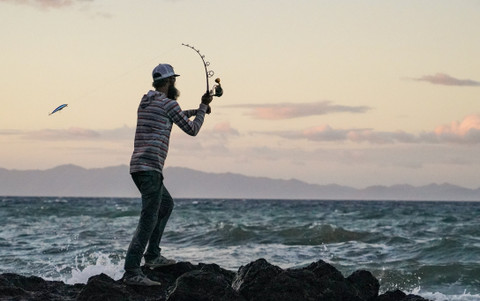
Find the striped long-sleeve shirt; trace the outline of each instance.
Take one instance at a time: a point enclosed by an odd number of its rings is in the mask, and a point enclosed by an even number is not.
[[[168,151],[169,141],[173,123],[180,127],[186,133],[192,136],[197,135],[203,123],[206,111],[208,106],[204,104],[200,104],[199,109],[182,111],[177,101],[167,98],[165,94],[157,91],[149,91],[142,99],[138,108],[137,115],[137,124],[135,136],[134,149],[130,163],[130,173],[153,170],[162,173],[163,168]],[[194,120],[188,119],[192,116],[195,116]]]

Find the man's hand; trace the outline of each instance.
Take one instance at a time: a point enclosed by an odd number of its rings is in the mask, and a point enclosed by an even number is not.
[[[212,102],[213,98],[209,93],[205,93],[202,97],[201,102],[204,104],[208,105]]]

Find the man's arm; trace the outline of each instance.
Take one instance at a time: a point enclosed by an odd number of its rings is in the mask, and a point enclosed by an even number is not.
[[[190,110],[186,110],[182,111],[187,117],[188,118],[189,118],[196,115],[198,110],[196,109],[192,109]]]
[[[182,111],[177,101],[171,99],[166,105],[166,111],[168,115],[176,125],[180,127],[184,132],[192,136],[196,136],[198,133],[203,123],[205,114],[208,110],[209,104],[212,100],[212,96],[206,94],[202,97],[202,101],[198,109],[192,111],[196,111],[195,118],[194,120],[189,120],[189,116]]]
[[[196,109],[192,109],[190,110],[184,110],[183,113],[189,118],[196,115],[198,110]],[[211,110],[210,106],[208,106],[206,113],[209,114],[210,114]]]

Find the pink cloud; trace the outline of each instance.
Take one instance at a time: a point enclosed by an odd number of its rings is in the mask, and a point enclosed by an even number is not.
[[[333,141],[339,141],[345,139],[348,132],[347,130],[334,130],[331,126],[327,125],[318,126],[309,128],[302,131],[301,136],[309,140]]]
[[[435,128],[434,133],[438,139],[452,142],[471,143],[480,143],[480,115],[470,115],[465,117],[462,121],[454,121],[447,125],[442,125]]]
[[[415,79],[415,80],[422,81],[430,82],[430,83],[439,85],[458,86],[480,86],[480,82],[469,79],[459,79],[455,78],[443,73],[438,73],[434,75],[426,75],[420,78]]]
[[[382,144],[405,143],[416,143],[420,142],[420,138],[412,134],[407,133],[403,131],[385,132],[375,131],[371,129],[365,129],[363,130],[359,129],[355,129],[349,131],[347,135],[348,140],[354,142],[358,143],[367,142],[373,144]]]
[[[411,142],[407,138],[408,134],[401,132],[379,132],[372,129],[334,129],[328,125],[324,125],[318,127],[310,128],[302,132],[301,136],[309,140],[326,141],[349,141],[357,143],[361,143],[365,142],[373,144],[390,144],[397,141],[406,142]]]
[[[313,141],[322,141],[326,142],[330,141],[341,142],[366,143],[375,144],[394,144],[398,143],[411,144],[439,144],[444,143],[467,144],[480,144],[480,115],[470,115],[465,117],[462,121],[455,121],[448,125],[443,125],[436,127],[433,131],[416,134],[408,133],[400,130],[391,132],[376,131],[373,129],[364,129],[360,128],[348,129],[337,129],[333,128],[329,125],[323,125],[309,128],[297,131],[269,132],[263,134],[274,135],[289,139],[305,139]]]
[[[213,131],[216,133],[226,135],[239,135],[239,131],[233,128],[232,128],[229,122],[222,122],[217,124],[213,127]]]
[[[370,129],[365,129],[367,130],[352,130],[348,132],[347,136],[348,140],[358,143],[364,142],[368,142],[374,144],[383,144],[392,143],[393,141],[391,136],[385,133],[383,134]]]

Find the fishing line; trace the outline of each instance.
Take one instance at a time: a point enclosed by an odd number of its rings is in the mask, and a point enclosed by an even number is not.
[[[167,50],[166,50],[153,58],[146,60],[142,63],[138,64],[126,71],[115,76],[115,80],[112,80],[89,90],[76,98],[76,102],[86,98],[91,95],[101,90],[103,90],[107,87],[114,84],[118,84],[119,80],[120,79],[124,78],[133,72],[146,65],[150,64],[160,56],[164,56],[167,54],[172,52],[181,46],[174,46]],[[202,60],[204,67],[205,71],[206,85],[206,92],[213,96],[220,97],[223,95],[223,89],[220,83],[220,78],[215,78],[215,84],[210,91],[209,79],[215,74],[213,70],[209,70],[210,62],[205,60],[205,55],[202,55],[200,51],[193,46],[186,44],[182,44],[182,46],[185,46],[195,51],[199,55]],[[59,111],[68,106],[68,104],[62,104],[52,111],[49,115],[51,115]]]
[[[89,92],[87,92],[87,95],[95,92],[107,86],[118,83],[120,81],[117,79],[121,79],[127,76],[133,72],[148,64],[152,64],[153,61],[157,61],[159,57],[164,56],[169,53],[173,52],[176,49],[180,48],[179,46],[175,46],[157,55],[156,56],[146,60],[142,63],[138,64],[126,71],[117,75],[115,75],[115,80],[112,80],[103,85],[97,87],[93,89]]]
[[[79,96],[74,99],[75,100],[69,103],[74,103],[94,94],[101,90],[104,90],[105,88],[114,84],[118,84],[120,79],[122,79],[126,77],[130,74],[144,66],[148,64],[152,64],[152,62],[158,60],[158,57],[164,56],[174,51],[175,50],[181,47],[177,45],[170,48],[157,55],[154,57],[147,59],[143,62],[134,66],[126,71],[119,74],[115,74],[114,80],[107,81],[103,84],[93,88],[85,92]],[[60,111],[62,109],[67,106],[67,104],[63,104],[48,114],[51,115],[56,112]],[[63,107],[60,110],[59,107]]]
[[[206,93],[207,93],[213,96],[221,97],[223,94],[223,90],[220,83],[220,78],[216,78],[215,81],[217,84],[213,86],[212,90],[210,90],[209,85],[209,78],[213,77],[215,71],[211,70],[207,70],[211,62],[205,61],[205,55],[202,55],[199,50],[192,46],[191,45],[182,43],[182,45],[187,47],[195,51],[201,58],[204,66],[206,79]]]

